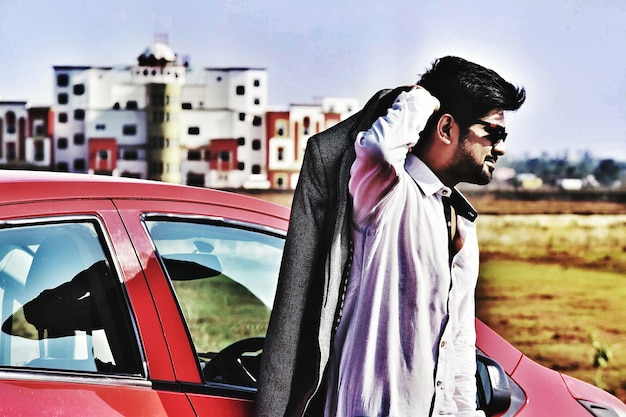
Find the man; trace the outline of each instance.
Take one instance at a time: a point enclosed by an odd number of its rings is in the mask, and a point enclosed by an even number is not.
[[[266,339],[255,416],[386,416],[475,415],[474,291],[478,270],[478,252],[474,225],[475,211],[454,187],[458,182],[489,183],[497,158],[504,154],[504,111],[517,110],[525,100],[525,91],[511,85],[494,72],[457,57],[443,57],[417,83],[422,88],[406,87],[378,92],[359,113],[309,140],[294,200],[275,304]]]

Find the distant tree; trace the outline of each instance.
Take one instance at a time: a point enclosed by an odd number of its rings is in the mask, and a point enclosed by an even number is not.
[[[593,174],[598,182],[603,185],[610,185],[614,183],[619,179],[621,170],[618,164],[612,159],[604,159],[599,162],[597,166],[593,172]]]
[[[583,178],[587,176],[592,174],[595,166],[596,161],[592,155],[589,151],[585,151],[578,165],[579,168],[580,178]]]
[[[626,184],[626,162],[619,161],[615,161],[611,159],[597,160],[587,151],[581,155],[580,160],[571,160],[567,153],[560,155],[552,156],[545,152],[538,157],[526,156],[520,159],[504,160],[504,165],[514,169],[518,174],[525,173],[531,173],[542,179],[545,185],[556,185],[560,179],[568,178],[585,179],[592,174],[601,185],[610,185],[622,179]]]

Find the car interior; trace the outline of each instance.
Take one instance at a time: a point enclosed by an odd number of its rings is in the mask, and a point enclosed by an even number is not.
[[[52,224],[22,225],[0,230],[0,286],[2,309],[2,331],[0,335],[0,366],[101,373],[113,373],[138,375],[143,373],[140,359],[134,338],[121,288],[110,267],[94,224],[63,222]]]
[[[207,383],[217,383],[252,388],[256,387],[260,365],[261,354],[277,277],[283,242],[282,238],[251,227],[245,227],[224,222],[200,222],[174,221],[170,218],[147,221],[149,232],[154,241],[164,269],[167,273],[174,289],[195,347],[202,372]]]

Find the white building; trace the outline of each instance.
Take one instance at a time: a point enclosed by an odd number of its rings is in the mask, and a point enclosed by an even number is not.
[[[55,115],[54,170],[74,172],[94,172],[159,180],[219,188],[239,188],[245,183],[252,187],[267,188],[266,155],[264,117],[268,103],[268,72],[261,68],[209,68],[193,71],[186,62],[180,63],[167,44],[157,41],[138,57],[138,65],[122,67],[55,66],[55,103],[52,108]]]
[[[28,166],[59,171],[126,176],[216,188],[295,189],[308,139],[351,115],[357,110],[358,102],[352,98],[324,98],[314,104],[292,104],[284,111],[269,110],[267,70],[260,68],[212,68],[192,69],[186,59],[181,62],[165,42],[156,41],[138,57],[136,65],[111,67],[79,66],[54,66],[54,102],[51,107],[28,108],[26,101],[0,101],[0,165]]]

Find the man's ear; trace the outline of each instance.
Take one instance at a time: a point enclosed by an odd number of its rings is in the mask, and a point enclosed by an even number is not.
[[[446,113],[441,116],[438,121],[436,127],[436,135],[438,139],[442,141],[446,144],[451,144],[451,132],[453,121],[454,119],[452,115]]]

